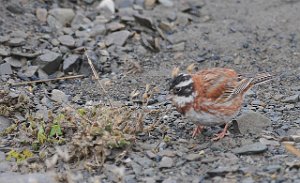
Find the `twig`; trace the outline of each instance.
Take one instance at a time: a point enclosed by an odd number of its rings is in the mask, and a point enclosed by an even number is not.
[[[87,60],[92,70],[94,76],[97,81],[98,84],[103,91],[108,100],[110,107],[114,107],[112,105],[112,103],[110,99],[108,94],[107,93],[107,92],[103,86],[100,81],[100,79],[92,62],[87,53],[87,51],[85,48],[85,54],[87,58]]]
[[[9,84],[12,86],[18,86],[31,84],[38,83],[42,83],[52,81],[64,80],[69,79],[74,79],[84,77],[84,75],[77,75],[73,76],[68,76],[56,78],[50,79],[45,79],[32,81],[28,81],[15,83]]]

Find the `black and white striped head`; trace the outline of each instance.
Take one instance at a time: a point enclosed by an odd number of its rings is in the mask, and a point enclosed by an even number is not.
[[[172,79],[171,83],[170,81],[170,86],[169,90],[172,97],[172,101],[178,106],[183,106],[187,103],[189,103],[193,101],[194,99],[194,94],[195,96],[193,81],[191,75],[185,74],[179,74],[179,75]]]

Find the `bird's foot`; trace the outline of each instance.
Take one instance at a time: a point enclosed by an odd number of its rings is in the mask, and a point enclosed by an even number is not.
[[[222,132],[214,135],[215,137],[211,139],[214,141],[215,141],[219,140],[223,138],[227,135],[228,123],[227,123],[224,128]]]
[[[205,128],[203,126],[199,125],[196,127],[195,128],[193,132],[192,137],[192,138],[196,137],[200,132],[201,134],[201,131]]]

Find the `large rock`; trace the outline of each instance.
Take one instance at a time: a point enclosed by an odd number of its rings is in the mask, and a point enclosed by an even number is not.
[[[73,19],[75,15],[74,11],[72,9],[64,8],[54,8],[56,9],[51,9],[49,12],[48,18],[47,19],[47,23],[48,23],[50,27],[54,28],[59,29],[67,25],[68,24],[70,24]]]
[[[115,44],[113,45],[123,46],[128,38],[131,34],[130,32],[126,30],[121,30],[123,31],[114,32],[110,34],[106,37],[106,45],[111,46],[109,45]]]
[[[43,70],[48,74],[52,74],[58,70],[60,65],[62,61],[62,57],[61,54],[53,52],[47,52],[39,56],[36,60],[37,64],[40,65]]]
[[[249,134],[249,133],[253,134],[257,134],[261,133],[263,129],[271,125],[271,120],[259,113],[251,111],[246,111],[248,112],[244,112],[240,117],[239,116],[236,120],[238,124],[239,129],[242,134]]]

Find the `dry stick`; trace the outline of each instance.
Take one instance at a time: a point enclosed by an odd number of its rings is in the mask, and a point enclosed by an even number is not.
[[[16,83],[12,83],[11,86],[18,86],[31,84],[38,83],[42,83],[52,81],[63,80],[70,79],[74,79],[78,78],[85,77],[84,75],[76,75],[74,76],[68,76],[56,78],[50,79],[37,80],[33,81],[28,81]]]
[[[114,107],[112,105],[112,103],[110,99],[108,94],[107,93],[107,92],[101,83],[99,77],[93,64],[87,53],[87,51],[85,48],[85,54],[87,58],[89,64],[92,70],[94,76],[98,83],[98,84],[103,91],[108,100],[110,107]]]

